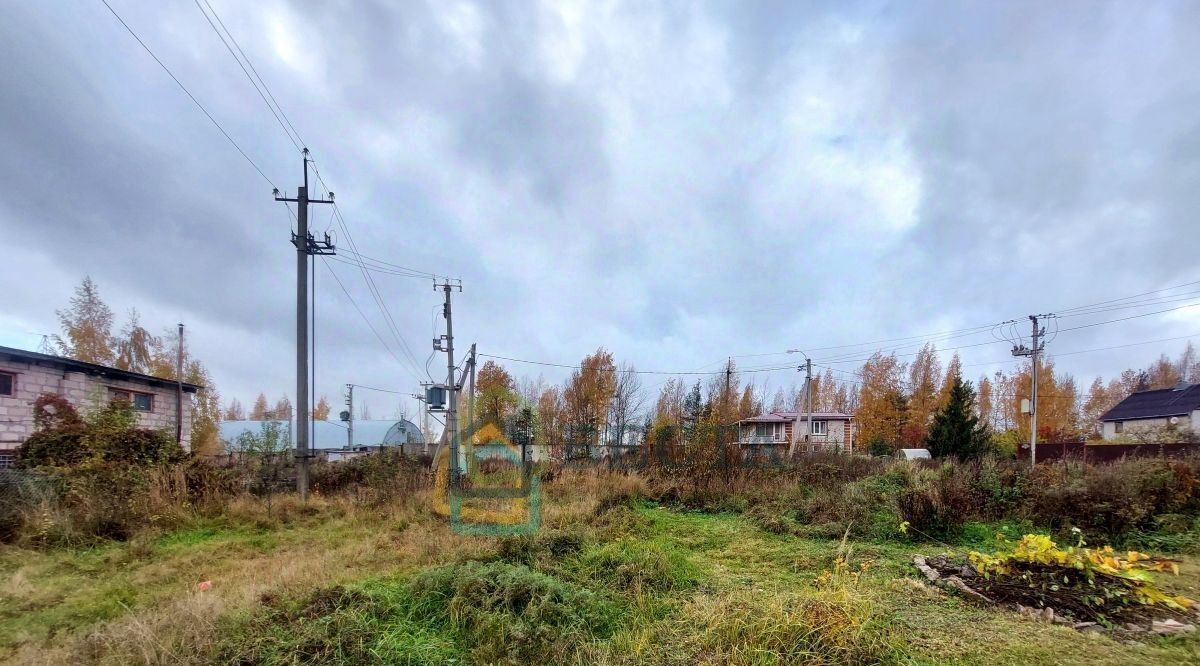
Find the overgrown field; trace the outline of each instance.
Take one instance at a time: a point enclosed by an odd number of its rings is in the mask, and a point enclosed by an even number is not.
[[[1063,543],[1080,530],[1088,539],[1168,554],[1180,561],[1179,575],[1152,573],[1153,582],[1171,594],[1200,599],[1200,566],[1190,465],[1142,462],[1121,472],[1046,467],[1040,480],[1007,465],[963,469],[829,460],[788,471],[721,479],[563,471],[546,475],[543,529],[532,537],[458,537],[431,509],[430,490],[406,481],[402,492],[374,493],[371,475],[324,482],[329,490],[303,506],[292,496],[236,496],[217,507],[183,506],[143,530],[116,529],[119,538],[85,539],[52,513],[40,542],[27,515],[11,545],[0,546],[0,656],[12,663],[334,663],[870,664],[1159,664],[1200,663],[1200,632],[1123,641],[983,606],[927,585],[912,566],[911,555],[993,551],[1022,533],[1046,533]]]

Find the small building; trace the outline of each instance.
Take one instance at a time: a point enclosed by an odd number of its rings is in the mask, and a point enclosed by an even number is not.
[[[0,346],[0,468],[11,466],[15,458],[15,451],[33,432],[33,404],[40,394],[50,393],[64,397],[81,412],[115,398],[124,398],[132,404],[140,427],[154,429],[166,429],[175,434],[179,385],[176,381],[67,358]],[[184,382],[182,386],[182,428],[181,445],[189,451],[192,420],[192,395],[202,387]]]
[[[1134,392],[1100,417],[1102,439],[1115,440],[1124,436],[1134,436],[1173,429],[1184,431],[1200,430],[1200,384],[1188,384],[1182,381],[1173,388]]]
[[[811,416],[812,434],[807,438],[809,417],[806,412],[779,411],[771,412],[738,421],[739,441],[743,446],[783,446],[791,448],[794,442],[796,451],[805,452],[827,451],[852,452],[854,448],[855,426],[852,415],[836,412],[813,412]]]
[[[929,450],[924,448],[904,448],[896,450],[895,457],[900,460],[910,460],[931,459],[931,455]]]

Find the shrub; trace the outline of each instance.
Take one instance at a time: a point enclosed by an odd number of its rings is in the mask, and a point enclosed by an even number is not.
[[[362,501],[375,503],[400,496],[407,496],[429,487],[432,481],[432,473],[427,462],[403,454],[396,450],[386,450],[335,463],[320,463],[312,466],[310,472],[310,487],[316,492],[327,494],[342,492],[351,492]]]
[[[587,540],[580,531],[558,530],[547,530],[539,533],[503,537],[498,544],[498,554],[501,559],[524,564],[532,564],[540,558],[558,558],[579,551]]]
[[[147,465],[178,462],[183,459],[183,451],[169,434],[162,431],[137,428],[135,415],[128,401],[118,400],[97,406],[83,419],[65,398],[52,394],[42,394],[34,402],[35,431],[18,450],[18,464],[24,468],[49,467],[70,467],[94,458],[137,465]]]
[[[427,570],[414,578],[411,585],[415,615],[449,628],[474,647],[472,657],[477,663],[560,663],[568,660],[582,642],[594,635],[608,635],[617,625],[618,609],[613,603],[588,590],[522,566],[499,562],[489,563],[468,562]]]
[[[956,535],[961,529],[964,523],[976,510],[977,502],[964,474],[956,472],[957,466],[950,464],[935,470],[920,470],[911,486],[900,493],[897,498],[897,504],[901,518],[919,536],[938,538]]]
[[[581,574],[587,578],[608,587],[636,597],[646,592],[660,592],[687,589],[697,584],[700,579],[700,571],[683,552],[671,547],[652,542],[633,542],[622,540],[589,551],[579,558],[578,567]]]

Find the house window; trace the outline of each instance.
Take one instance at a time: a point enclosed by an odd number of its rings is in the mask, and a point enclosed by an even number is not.
[[[15,450],[7,449],[9,450],[0,450],[0,469],[9,469],[15,467],[16,459],[16,454]]]
[[[771,435],[770,424],[764,423],[755,423],[755,437],[766,437]]]
[[[1123,433],[1123,427],[1124,423],[1118,420],[1115,424],[1115,434],[1119,434]]]
[[[812,435],[825,435],[827,432],[827,421],[812,421]]]
[[[153,411],[153,395],[148,393],[144,393],[118,389],[110,389],[110,400],[114,400],[121,399],[129,402],[135,411],[149,412]]]
[[[14,396],[16,392],[16,375],[11,373],[6,373],[0,372],[0,396]]]

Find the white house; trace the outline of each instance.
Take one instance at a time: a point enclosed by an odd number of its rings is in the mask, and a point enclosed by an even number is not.
[[[1124,436],[1136,436],[1139,431],[1145,433],[1171,428],[1183,431],[1200,431],[1200,385],[1181,382],[1173,388],[1135,392],[1100,417],[1103,439],[1112,440]]]

